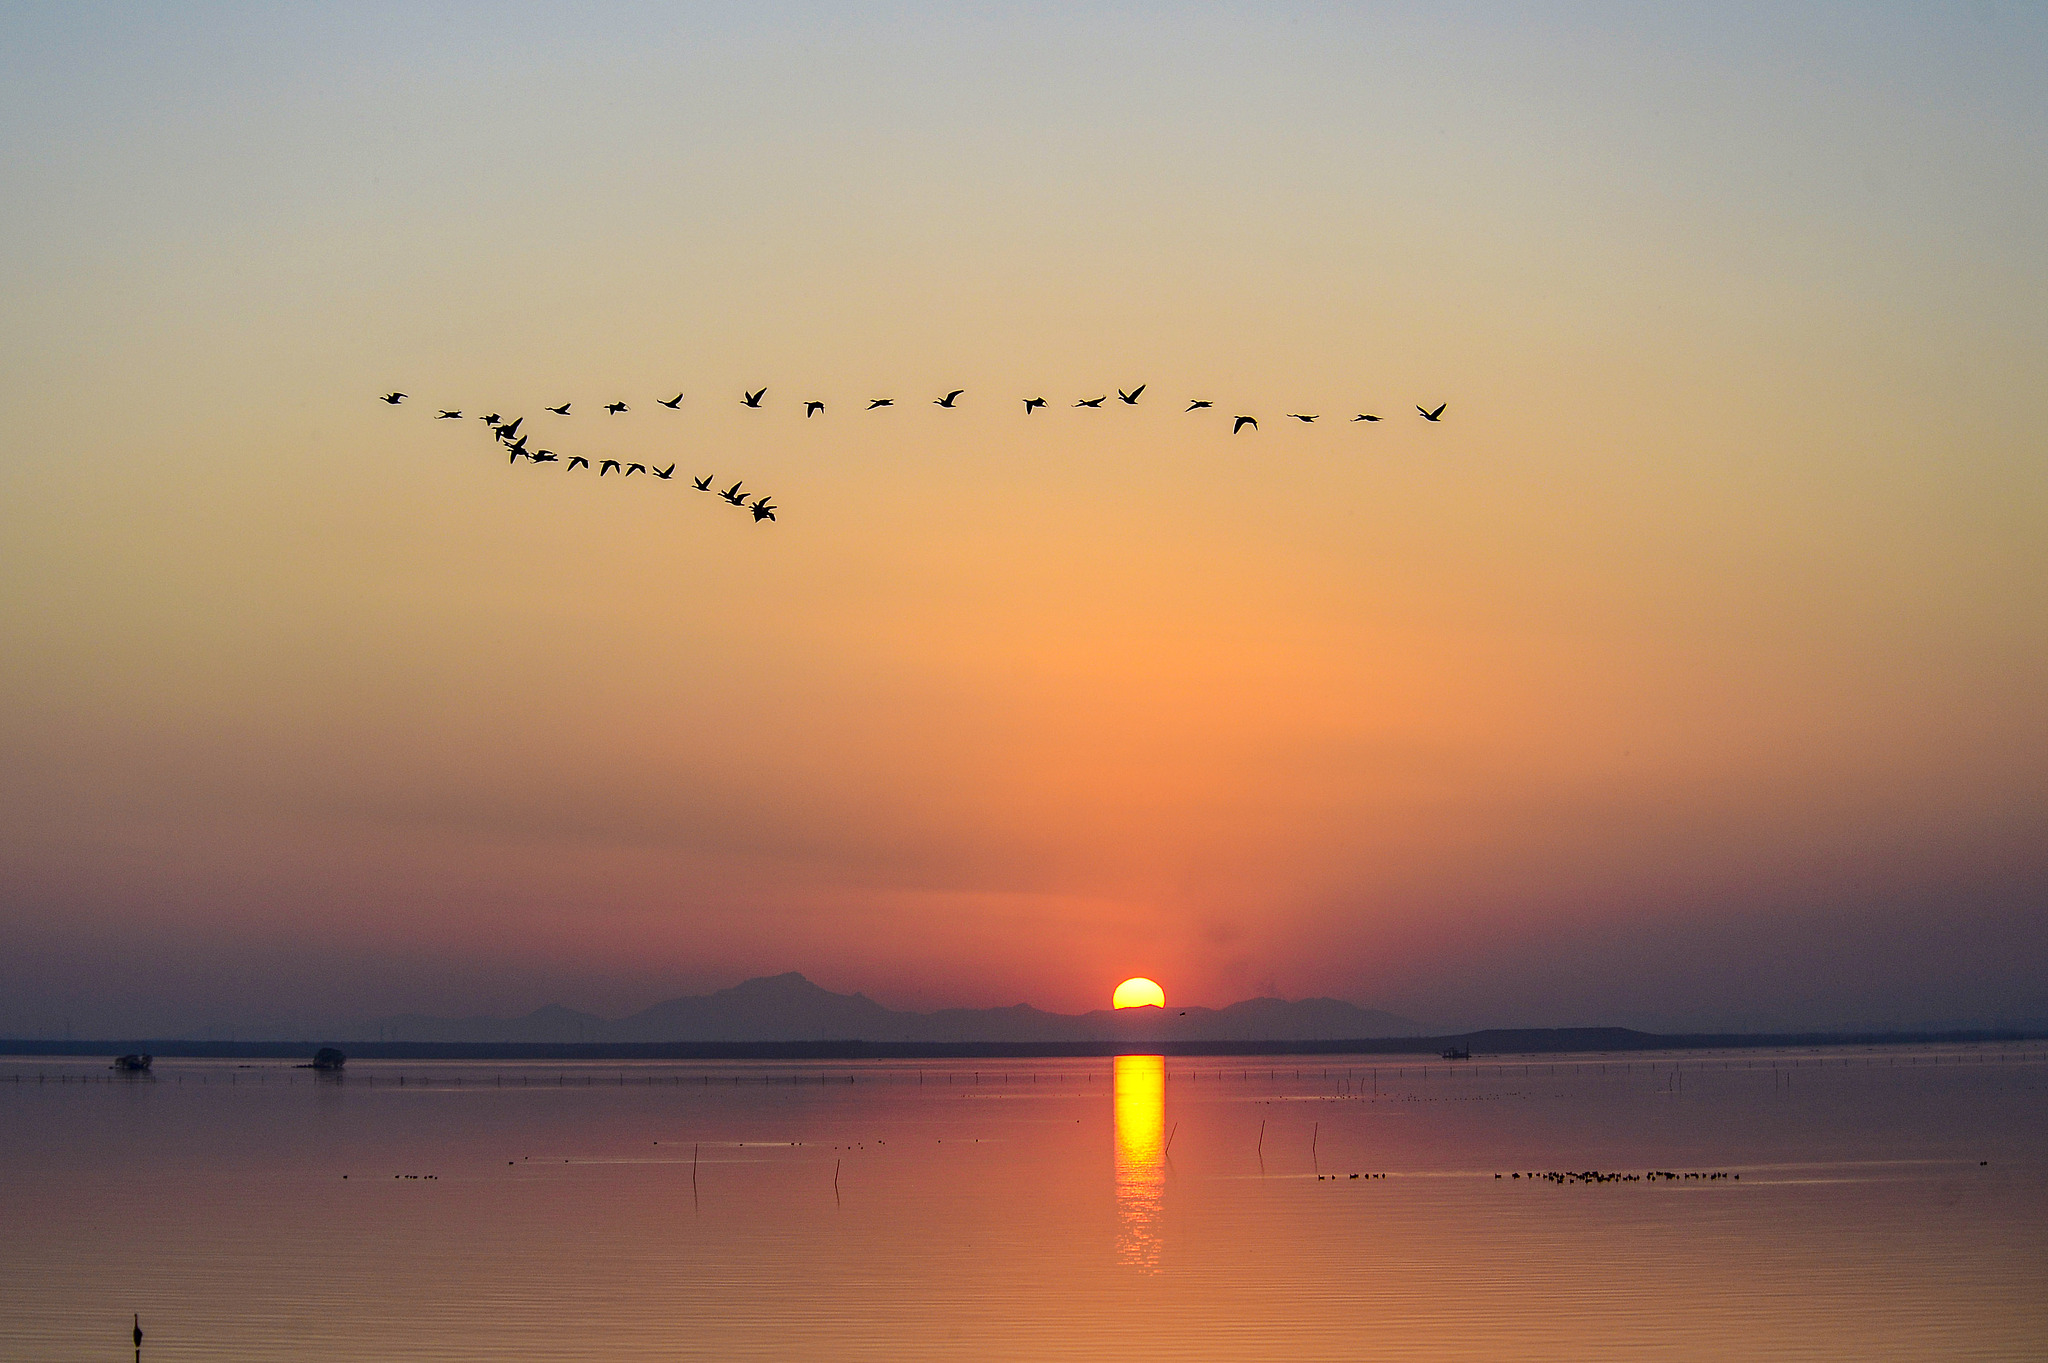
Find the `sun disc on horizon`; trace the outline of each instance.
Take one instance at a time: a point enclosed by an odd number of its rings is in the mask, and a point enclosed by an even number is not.
[[[1133,977],[1116,986],[1113,996],[1113,1008],[1118,1009],[1147,1006],[1164,1007],[1165,1001],[1163,991],[1157,983],[1145,977]]]

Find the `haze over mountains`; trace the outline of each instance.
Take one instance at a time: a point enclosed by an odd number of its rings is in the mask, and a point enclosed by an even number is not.
[[[1080,1015],[1049,1013],[1021,1004],[1005,1008],[944,1010],[922,1013],[891,1010],[859,993],[842,994],[823,989],[797,972],[752,979],[709,995],[678,997],[617,1020],[552,1005],[517,1018],[402,1015],[365,1022],[347,1030],[342,1039],[367,1041],[494,1043],[622,1043],[862,1040],[908,1042],[1080,1042],[1130,1039],[1283,1041],[1334,1040],[1421,1035],[1429,1029],[1411,1019],[1329,998],[1246,1000],[1224,1008],[1104,1009]]]

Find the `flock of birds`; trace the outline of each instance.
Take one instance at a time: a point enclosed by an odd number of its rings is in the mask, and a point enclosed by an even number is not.
[[[479,416],[494,437],[508,452],[511,464],[523,458],[537,464],[564,462],[562,456],[548,449],[531,447],[524,416],[507,420],[495,412]],[[741,481],[721,490],[713,488],[714,474],[691,478],[694,489],[713,493],[729,504],[750,512],[755,522],[776,520],[776,508],[768,494],[747,494]],[[639,472],[667,482],[674,477],[676,464],[660,467],[608,458],[596,462],[598,478],[617,471],[625,478]],[[1115,395],[1123,405],[1137,407],[1148,385],[1140,384],[1130,390],[1115,389]],[[742,390],[741,406],[762,410],[769,389]],[[955,410],[966,390],[954,389],[931,401],[933,406]],[[1258,429],[1257,417],[1243,413],[1233,417],[1232,435]],[[1426,422],[1440,423],[1448,403],[1439,403],[1434,409],[1416,405],[1417,414]],[[593,460],[579,454],[566,459],[565,472],[592,468]],[[814,399],[803,402],[806,420],[825,413],[826,402]],[[1026,417],[1049,405],[1042,396],[1021,399]],[[1214,410],[1214,401],[1190,398],[1183,414]],[[1111,395],[1076,400],[1075,408],[1101,409]],[[606,415],[620,415],[632,410],[625,400],[601,404]],[[404,403],[410,395],[395,389],[380,396],[382,401],[394,407]],[[572,416],[574,402],[568,401],[543,409],[556,417]],[[679,411],[686,394],[679,392],[669,399],[657,399],[657,406]],[[867,400],[866,411],[895,407],[894,398],[880,397]],[[437,409],[437,420],[461,420],[465,415],[461,409]],[[1322,414],[1291,412],[1285,415],[1304,424],[1314,424]],[[1349,419],[1353,422],[1377,423],[1383,419],[1377,414],[1360,412]]]

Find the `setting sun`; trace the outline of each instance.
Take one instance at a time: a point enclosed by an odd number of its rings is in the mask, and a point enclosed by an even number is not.
[[[1116,986],[1113,996],[1113,1007],[1117,1009],[1146,1006],[1163,1007],[1165,1002],[1163,991],[1157,983],[1145,977],[1133,977]]]

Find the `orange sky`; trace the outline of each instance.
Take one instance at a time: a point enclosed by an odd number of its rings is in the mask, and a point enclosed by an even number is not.
[[[1327,992],[1433,1021],[1769,1025],[2048,1016],[2043,839],[2048,481],[2043,474],[2043,23],[2026,12],[1659,18],[1585,9],[1535,17],[1265,8],[1159,23],[1143,10],[1092,11],[1088,43],[1056,42],[1025,14],[838,16],[770,10],[643,22],[620,11],[130,18],[111,43],[86,10],[7,16],[0,392],[0,747],[0,1032],[572,1005],[606,1013],[784,968],[894,1003],[1097,1007],[1131,973],[1190,1003]],[[670,484],[505,465],[475,421],[433,422],[433,405],[521,414],[550,448],[678,462]],[[759,526],[686,485],[704,472],[776,495],[780,519]],[[1139,406],[1070,404],[1146,382]]]

